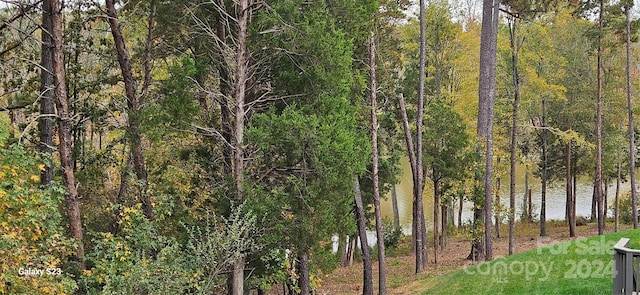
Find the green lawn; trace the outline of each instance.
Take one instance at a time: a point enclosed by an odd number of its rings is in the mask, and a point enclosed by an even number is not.
[[[493,295],[504,294],[611,294],[613,281],[612,277],[613,269],[613,245],[622,237],[631,238],[631,248],[640,249],[640,229],[621,232],[581,239],[569,242],[557,243],[541,240],[538,249],[502,258],[497,258],[493,261],[475,265],[471,265],[462,270],[427,280],[426,284],[432,286],[424,294],[489,294]]]

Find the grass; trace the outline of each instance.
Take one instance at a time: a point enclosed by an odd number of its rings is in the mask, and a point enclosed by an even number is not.
[[[493,295],[504,294],[608,294],[612,293],[613,255],[613,245],[622,237],[631,238],[631,248],[640,249],[640,229],[620,232],[559,243],[554,243],[552,239],[540,241],[537,249],[502,258],[497,258],[490,262],[480,264],[470,265],[461,270],[440,276],[429,278],[424,280],[420,283],[428,289],[423,294],[489,294]]]

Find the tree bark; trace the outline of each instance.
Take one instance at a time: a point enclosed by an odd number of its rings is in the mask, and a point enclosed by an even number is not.
[[[462,215],[464,202],[464,198],[462,197],[461,196],[459,200],[458,217],[458,225],[456,226],[461,227],[462,225]]]
[[[596,181],[594,177],[593,190],[592,195],[591,210],[591,214],[590,218],[591,222],[593,222],[597,221],[597,202],[596,185]]]
[[[604,234],[605,221],[604,216],[602,184],[602,114],[603,92],[603,79],[602,74],[603,70],[602,51],[602,37],[604,22],[604,0],[600,0],[599,18],[598,25],[598,32],[597,65],[597,95],[596,118],[595,136],[596,138],[596,156],[595,179],[595,191],[598,208],[598,234],[600,235]]]
[[[501,220],[501,212],[499,211],[495,213],[495,224],[496,238],[501,238],[500,228]],[[495,191],[496,191],[495,198],[495,202],[496,204],[500,204],[501,200],[501,196],[500,192],[501,186],[501,178],[497,176]],[[498,157],[498,163],[500,159]]]
[[[634,104],[633,103],[631,79],[631,35],[630,26],[631,28],[630,19],[630,9],[629,5],[625,5],[626,49],[626,85],[628,120],[629,152],[630,177],[631,197],[631,201],[633,224],[634,229],[638,229],[637,197],[637,194],[635,180],[635,135],[633,115]]]
[[[229,105],[229,98],[232,94],[232,90],[228,66],[224,63],[220,62],[218,67],[220,88],[221,130],[222,135],[226,142],[222,142],[222,148],[224,164],[223,171],[228,175],[232,175],[233,169],[233,157],[234,151],[232,146],[231,146],[233,130],[231,119],[231,113]],[[226,45],[224,43],[227,38],[225,13],[226,9],[224,0],[218,0],[217,4],[221,11],[218,16],[218,22],[216,32],[218,39],[221,57],[226,54],[223,49]]]
[[[298,258],[300,265],[300,270],[298,282],[298,285],[300,289],[300,295],[311,295],[312,293],[310,277],[309,260],[309,249],[304,249],[299,253]]]
[[[366,229],[366,218],[362,198],[360,184],[358,179],[356,176],[354,184],[354,191],[356,208],[355,213],[359,237],[362,251],[363,267],[363,295],[373,295],[373,279],[372,262],[367,240]]]
[[[576,233],[576,219],[574,213],[573,215],[575,204],[575,195],[573,190],[572,181],[572,141],[570,140],[566,145],[566,183],[567,205],[566,203],[568,221],[569,225],[569,233],[570,237],[575,237]]]
[[[338,249],[337,253],[339,254],[340,260],[340,267],[343,268],[347,266],[348,258],[348,251],[347,246],[348,248],[347,239],[347,235],[345,234],[342,234],[338,235]]]
[[[51,5],[50,0],[42,0],[42,7],[41,58],[40,78],[41,76],[40,93],[40,110],[39,127],[40,151],[49,156],[48,162],[46,164],[40,175],[40,181],[42,185],[47,185],[52,181],[54,176],[53,169],[53,163],[51,155],[53,154],[54,119],[55,109],[54,111],[53,92],[54,86],[52,53],[51,20]]]
[[[527,195],[528,197],[528,220],[529,222],[533,222],[533,211],[532,194],[532,190],[529,188],[527,191],[526,197]]]
[[[426,246],[426,231],[424,219],[424,212],[423,208],[422,195],[424,184],[424,172],[422,162],[422,132],[423,122],[424,104],[425,64],[426,55],[425,10],[425,5],[424,0],[419,0],[420,26],[420,41],[418,95],[418,103],[416,127],[416,165],[417,171],[414,183],[414,195],[415,217],[414,224],[417,224],[416,229],[417,238],[416,239],[416,254],[420,251],[420,255],[416,255],[416,269],[416,273],[420,273],[424,271],[427,263]]]
[[[440,181],[433,181],[434,196],[433,213],[433,223],[434,221],[433,228],[433,235],[434,239],[433,246],[434,251],[433,255],[434,259],[434,265],[438,265],[438,256],[439,234],[439,213],[440,193],[438,188]]]
[[[417,157],[414,146],[412,136],[410,130],[404,97],[401,92],[399,95],[399,102],[401,113],[404,133],[408,151],[413,180],[413,217],[412,232],[414,240],[413,248],[415,252],[416,266],[415,272],[420,273],[424,271],[426,266],[423,262],[426,260],[426,253],[424,250],[424,236],[422,235],[424,224],[424,219],[419,217],[425,215],[417,213],[418,204],[417,200],[422,201],[422,191],[420,183],[418,170],[422,169],[417,163]]]
[[[526,222],[531,222],[532,220],[532,212],[530,199],[529,180],[529,169],[528,160],[525,156],[525,166],[524,187],[524,199],[523,197],[524,210],[523,214],[525,215],[525,218],[524,218]]]
[[[547,236],[546,225],[546,197],[548,177],[547,178],[548,172],[547,173],[548,167],[547,142],[547,133],[545,117],[546,107],[546,101],[544,97],[542,99],[542,117],[541,121],[542,131],[542,161],[541,184],[541,197],[540,220],[540,236]]]
[[[483,11],[481,31],[479,88],[479,109],[477,127],[478,138],[482,142],[484,149],[483,158],[485,162],[484,187],[485,189],[484,194],[485,198],[484,203],[484,259],[489,262],[493,257],[492,234],[492,225],[493,193],[492,189],[493,165],[493,130],[495,87],[496,55],[497,45],[497,31],[499,8],[499,0],[483,0]]]
[[[69,110],[64,63],[63,38],[63,29],[62,8],[59,0],[50,0],[51,10],[51,34],[53,47],[52,48],[52,61],[55,102],[59,119],[58,123],[59,151],[61,166],[63,173],[63,182],[66,189],[66,211],[69,222],[70,236],[78,242],[78,247],[76,251],[76,259],[80,270],[84,269],[84,256],[83,233],[78,194],[73,167],[71,130],[72,119],[69,115]]]
[[[515,201],[517,156],[517,131],[518,113],[520,97],[520,82],[518,68],[518,57],[519,47],[516,40],[518,19],[514,17],[511,20],[509,28],[510,36],[510,43],[512,67],[512,75],[514,91],[514,96],[512,114],[512,119],[510,143],[510,173],[509,210],[509,239],[508,254],[511,255],[515,252]],[[524,204],[526,205],[526,200]]]
[[[379,180],[379,167],[378,144],[378,130],[377,107],[377,92],[376,69],[376,58],[375,36],[372,31],[370,39],[369,50],[370,63],[369,65],[370,85],[371,113],[371,134],[372,155],[373,159],[372,168],[373,196],[376,225],[376,231],[378,251],[379,277],[379,285],[378,290],[380,295],[386,294],[386,272],[385,249],[383,232],[382,217],[380,203]]]
[[[620,192],[621,176],[621,165],[619,164],[618,163],[617,170],[616,187],[614,205],[614,211],[615,229],[614,227],[615,232],[617,232],[619,228],[619,196]]]
[[[235,126],[233,146],[234,150],[234,157],[233,174],[236,193],[236,201],[240,202],[244,201],[244,147],[245,105],[246,85],[248,69],[247,46],[247,34],[249,14],[249,7],[248,0],[240,0],[237,7],[238,13],[238,33],[236,39],[237,44],[235,61],[236,61],[234,86],[235,106],[234,114],[235,116]],[[244,281],[244,273],[235,271],[233,280],[234,284],[232,292],[233,295],[243,295],[244,291],[242,282]],[[303,250],[302,257],[306,259],[308,273],[308,250]],[[235,264],[244,263],[244,257],[239,259]]]
[[[448,219],[448,202],[445,202],[440,206],[441,210],[441,232],[440,247],[440,251],[444,251],[445,248],[447,243],[447,239]]]
[[[397,229],[401,227],[400,220],[398,202],[397,191],[396,186],[394,183],[391,188],[391,199],[392,203],[393,219],[393,223],[394,229]]]
[[[136,95],[135,88],[135,81],[133,76],[131,60],[119,25],[119,21],[115,7],[114,0],[106,0],[107,14],[116,50],[118,60],[125,87],[125,91],[127,99],[127,115],[130,141],[133,165],[136,176],[140,186],[140,200],[142,204],[143,213],[148,220],[153,220],[153,207],[150,195],[148,191],[148,180],[143,153],[142,140],[139,128],[139,114],[140,104]]]

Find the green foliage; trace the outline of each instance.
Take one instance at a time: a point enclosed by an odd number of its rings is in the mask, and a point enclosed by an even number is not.
[[[403,235],[402,228],[401,226],[395,227],[394,228],[393,223],[389,218],[385,217],[383,220],[383,236],[385,251],[395,251],[395,248],[398,246]]]
[[[438,184],[442,181],[446,181],[451,182],[462,179],[466,176],[468,162],[468,157],[469,141],[464,122],[458,113],[449,106],[443,103],[433,102],[427,105],[425,119],[424,123],[427,127],[423,136],[424,146],[424,162],[430,172],[428,176],[434,183]]]
[[[624,224],[632,224],[633,222],[633,213],[631,203],[631,197],[630,193],[626,193],[626,194],[621,195],[619,201],[619,212],[621,220]]]
[[[180,59],[172,63],[169,67],[169,76],[167,80],[162,81],[159,97],[155,105],[144,109],[144,127],[151,137],[160,137],[166,134],[170,128],[179,129],[186,129],[194,119],[199,110],[199,106],[196,97],[196,79],[203,74],[203,70],[202,65],[197,64],[195,59],[189,55],[183,55]]]
[[[73,254],[76,246],[71,240],[67,238],[60,207],[64,200],[65,189],[58,183],[53,183],[44,189],[39,186],[39,173],[44,167],[43,161],[39,154],[20,145],[6,146],[0,142],[0,258],[0,274],[1,272],[0,294],[36,293],[41,294],[50,294],[73,293],[77,285],[65,268],[69,256]],[[28,269],[44,271],[43,275],[27,275],[21,272]]]
[[[4,143],[9,137],[10,136],[9,131],[9,121],[2,113],[0,116],[0,143]]]
[[[154,229],[154,225],[146,219],[138,206],[123,208],[120,221],[122,230],[120,235],[115,236],[110,233],[97,233],[94,239],[96,244],[87,258],[94,266],[83,273],[83,280],[88,287],[91,294],[208,294],[219,291],[225,280],[225,273],[229,267],[238,257],[255,252],[261,248],[256,244],[257,232],[257,220],[254,214],[244,212],[244,206],[237,206],[228,218],[218,218],[211,216],[200,225],[184,225],[188,238],[185,243],[180,243],[175,239],[160,235]]]

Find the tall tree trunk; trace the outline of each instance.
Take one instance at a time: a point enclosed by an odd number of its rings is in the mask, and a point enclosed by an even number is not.
[[[440,251],[444,251],[445,246],[446,248],[447,241],[448,219],[448,202],[442,202],[444,203],[440,206],[441,210],[441,232],[440,247]]]
[[[349,243],[349,248],[347,256],[348,264],[348,266],[352,266],[353,264],[354,255],[357,247],[357,243],[358,237],[354,235],[355,236],[350,236]],[[365,235],[366,237],[366,233],[365,231]],[[371,265],[371,263],[368,264]]]
[[[232,95],[232,88],[230,78],[228,65],[223,62],[220,62],[218,67],[220,90],[220,97],[221,125],[220,127],[222,136],[226,142],[222,142],[222,149],[224,165],[223,170],[227,175],[232,175],[233,169],[233,155],[234,151],[231,144],[233,140],[232,138],[233,130],[231,119],[231,112],[229,104],[229,99]],[[227,39],[226,27],[227,28],[225,1],[223,0],[218,0],[219,12],[216,31],[218,46],[221,56],[226,54],[223,49],[226,45],[224,43]]]
[[[107,14],[116,49],[119,64],[125,87],[125,91],[127,99],[127,115],[130,141],[133,164],[137,179],[140,184],[140,198],[144,214],[148,220],[153,220],[153,207],[150,194],[148,192],[148,180],[143,153],[142,142],[139,126],[139,115],[140,103],[136,95],[135,88],[135,83],[132,70],[131,60],[119,25],[119,21],[115,7],[114,0],[106,0]]]
[[[416,255],[416,269],[416,273],[421,273],[426,267],[427,262],[426,247],[426,231],[424,219],[424,214],[422,198],[422,194],[424,186],[424,172],[422,162],[422,134],[425,92],[424,94],[425,74],[426,46],[426,41],[425,6],[424,0],[419,0],[420,24],[420,41],[418,95],[418,103],[416,127],[416,164],[417,172],[414,186],[416,191],[414,193],[414,203],[417,219],[413,222],[417,224],[416,231],[418,238],[416,238],[416,254],[420,251],[420,255]]]
[[[487,261],[492,260],[493,256],[492,235],[492,225],[493,193],[492,189],[493,165],[493,131],[495,88],[496,54],[497,46],[497,30],[499,10],[499,0],[483,0],[483,11],[481,31],[479,87],[479,108],[477,128],[478,138],[482,142],[484,150],[482,155],[485,162],[484,185],[484,242],[485,246],[484,251],[484,259]]]
[[[373,160],[372,167],[373,196],[376,225],[376,231],[378,251],[379,277],[379,285],[378,289],[380,295],[386,294],[386,268],[385,251],[382,220],[382,216],[380,204],[379,179],[378,131],[377,106],[377,92],[376,69],[376,58],[375,35],[371,32],[369,51],[370,62],[369,66],[370,74],[371,124],[371,134],[372,156]]]
[[[398,204],[397,189],[395,184],[393,184],[391,188],[391,199],[392,203],[393,219],[393,223],[394,229],[397,229],[401,227],[400,221],[399,210]]]
[[[366,227],[366,220],[359,181],[356,176],[354,190],[356,208],[355,213],[359,237],[362,251],[363,267],[363,291],[362,295],[373,295],[373,279],[372,262],[367,240]]]
[[[151,73],[152,67],[152,55],[154,34],[156,18],[157,9],[157,5],[156,0],[150,0],[150,8],[147,27],[147,34],[145,42],[145,47],[143,65],[143,83],[140,98],[140,104],[143,104],[148,94],[149,87],[151,84],[152,77]]]
[[[423,262],[426,260],[426,251],[424,251],[423,236],[424,219],[417,214],[418,200],[422,203],[422,191],[418,175],[418,171],[423,168],[417,164],[417,158],[409,125],[404,97],[401,92],[399,95],[399,104],[401,112],[404,133],[411,166],[413,181],[413,218],[412,231],[414,239],[414,243],[413,247],[415,252],[416,266],[415,273],[420,273],[425,270],[426,266]],[[422,213],[421,216],[425,216]]]
[[[45,154],[49,155],[50,158],[53,152],[54,121],[53,117],[55,113],[53,98],[53,91],[54,87],[53,78],[52,44],[51,31],[51,5],[50,0],[42,0],[42,7],[41,58],[40,78],[41,76],[40,93],[40,110],[39,127],[40,151]],[[40,178],[41,185],[48,185],[53,179],[53,163],[50,159],[45,168],[41,171]]]
[[[520,82],[518,68],[518,58],[519,46],[516,41],[517,33],[518,18],[514,17],[510,19],[510,42],[512,69],[512,76],[514,91],[514,95],[512,113],[512,119],[510,145],[510,180],[509,203],[509,241],[508,252],[510,256],[515,252],[515,203],[517,154],[517,131],[518,113],[520,97]],[[526,207],[526,201],[524,203]]]
[[[434,247],[434,251],[433,255],[434,259],[434,265],[438,265],[438,256],[439,234],[439,213],[440,193],[438,187],[440,182],[434,179],[433,187],[434,191],[433,218],[433,233],[434,241],[433,243]]]
[[[85,268],[84,260],[83,232],[78,195],[73,167],[71,129],[72,119],[69,115],[69,110],[64,63],[62,6],[59,0],[50,0],[51,10],[51,34],[53,47],[52,48],[52,61],[55,101],[59,119],[58,123],[59,151],[61,166],[63,173],[63,182],[66,189],[66,211],[69,222],[70,236],[75,239],[78,246],[75,257],[81,270]]]
[[[617,170],[616,187],[614,205],[614,212],[615,227],[614,229],[616,233],[619,229],[619,196],[620,192],[621,176],[621,165],[619,164],[618,163]]]
[[[597,219],[597,201],[596,186],[596,182],[594,177],[593,188],[592,196],[591,209],[591,214],[590,219],[591,217],[591,222],[595,222]]]
[[[532,194],[532,190],[530,187],[527,191],[526,197],[527,195],[528,197],[528,222],[533,222],[533,211]]]
[[[500,230],[501,218],[501,213],[502,212],[499,211],[495,212],[495,224],[496,238],[501,238]],[[495,200],[496,204],[500,204],[501,200],[501,195],[500,191],[501,187],[501,178],[497,176],[495,189],[496,193],[495,196]],[[498,157],[498,164],[500,160]]]
[[[471,260],[475,262],[483,259],[485,254],[484,247],[483,238],[474,237],[472,241],[471,253],[467,256],[467,260]],[[480,228],[483,221],[484,215],[484,210],[475,206],[473,212],[473,228]]]
[[[461,196],[459,200],[458,217],[458,225],[456,226],[461,227],[462,225],[462,216],[463,210],[464,198],[462,197]]]
[[[603,214],[605,221],[607,216],[608,196],[609,189],[610,179],[608,179],[604,181],[603,186],[604,184],[603,199]]]
[[[340,260],[340,267],[343,268],[347,266],[348,259],[347,254],[348,256],[348,251],[347,246],[348,248],[347,239],[347,235],[343,233],[341,233],[338,237],[338,249],[337,253],[339,254]]]
[[[596,147],[595,188],[596,198],[598,205],[598,234],[600,235],[604,234],[604,215],[602,185],[602,114],[603,92],[603,79],[602,74],[603,70],[602,51],[602,37],[604,21],[604,0],[600,0],[598,31],[597,66],[597,95],[596,118],[596,127],[595,131],[596,143]]]
[[[573,212],[572,212],[574,220],[576,219],[576,211],[577,203],[576,196],[575,192],[577,192],[577,176],[575,172],[572,172],[573,190],[574,194],[573,199],[573,207],[572,205]],[[573,166],[574,168],[576,166],[576,162],[574,159],[572,167]]]
[[[233,146],[234,150],[234,158],[233,173],[236,195],[236,201],[241,202],[244,200],[244,146],[245,109],[245,100],[247,75],[248,71],[247,44],[246,45],[249,14],[249,7],[248,0],[239,0],[237,9],[238,13],[237,19],[238,23],[238,33],[236,38],[235,75],[234,93],[235,99],[235,126]],[[244,272],[239,270],[244,267],[245,257],[240,257],[235,263],[235,267],[232,292],[233,295],[243,295],[244,291]],[[302,257],[308,259],[308,250],[303,250]]]
[[[634,229],[638,229],[637,200],[637,195],[635,181],[635,135],[633,115],[634,104],[633,104],[631,80],[631,48],[630,15],[629,17],[630,9],[629,4],[625,5],[626,33],[626,83],[627,105],[628,116],[629,120],[628,125],[629,147],[630,180],[631,194],[631,201],[633,224]]]
[[[573,190],[572,181],[572,140],[569,140],[566,145],[566,186],[567,202],[566,206],[567,212],[567,217],[569,225],[569,233],[570,237],[575,237],[576,233],[576,221],[575,216],[573,213],[573,209],[575,205],[575,195]]]
[[[310,277],[309,258],[309,249],[301,249],[298,258],[300,264],[299,273],[298,285],[300,289],[300,295],[311,295],[312,293]]]
[[[546,100],[543,96],[542,101],[542,117],[541,121],[542,131],[542,162],[541,185],[541,197],[540,220],[540,236],[547,236],[546,225],[546,199],[548,176],[548,165],[547,142],[547,133],[545,116],[546,108]]]
[[[529,159],[525,158],[525,167],[524,186],[524,190],[523,205],[524,203],[523,213],[525,216],[524,220],[527,222],[531,222],[531,208],[529,200],[529,171],[528,160]]]

